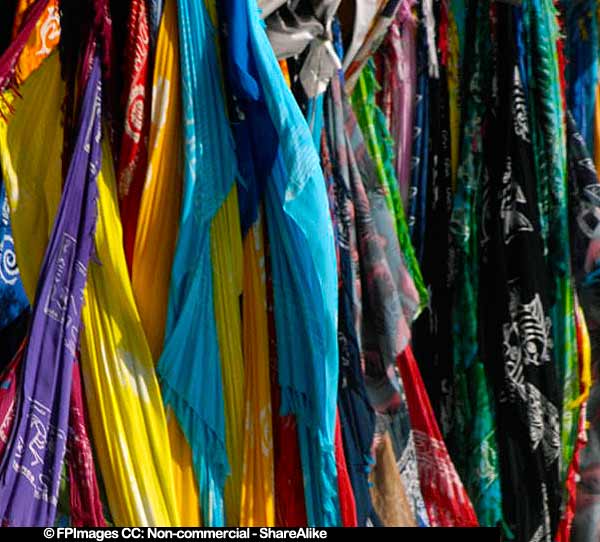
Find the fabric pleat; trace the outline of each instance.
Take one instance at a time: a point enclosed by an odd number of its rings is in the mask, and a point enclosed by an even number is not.
[[[176,0],[166,0],[157,39],[154,66],[151,123],[149,141],[149,162],[144,188],[141,199],[133,259],[132,286],[141,321],[154,361],[157,362],[162,352],[166,321],[169,283],[176,242],[183,181],[183,135],[179,59],[179,44]],[[193,461],[190,447],[172,411],[168,410],[167,415],[176,496],[180,521],[182,526],[199,526],[200,520],[198,489],[193,469]]]
[[[255,526],[275,526],[275,504],[274,459],[271,398],[269,366],[269,344],[266,289],[265,252],[263,240],[263,218],[260,214],[257,221],[250,229],[244,241],[243,328],[243,344],[245,365],[244,420],[244,444],[240,525]]]
[[[173,408],[191,448],[199,490],[203,524],[207,526],[221,526],[225,524],[224,487],[229,468],[225,432],[225,406],[220,345],[216,320],[216,303],[211,254],[211,227],[213,220],[229,194],[235,180],[236,166],[231,133],[227,122],[219,70],[215,30],[204,2],[179,0],[178,5],[185,147],[184,185],[178,237],[171,277],[165,344],[158,366],[165,403]],[[239,401],[244,397],[240,390]]]
[[[84,325],[81,342],[81,358],[87,404],[94,442],[112,517],[117,525],[170,526],[179,525],[170,450],[166,444],[169,438],[164,409],[152,358],[137,311],[128,275],[122,243],[122,233],[118,210],[115,176],[108,143],[105,139],[102,169],[99,178],[98,224],[96,234],[96,262],[90,268],[83,315]]]

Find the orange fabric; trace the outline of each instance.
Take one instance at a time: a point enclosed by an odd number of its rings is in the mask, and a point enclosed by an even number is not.
[[[37,23],[20,57],[16,67],[17,78],[21,81],[25,81],[33,71],[35,71],[54,49],[58,45],[60,38],[59,0],[49,0],[47,7]],[[13,27],[13,38],[17,35],[20,29],[27,11],[36,0],[19,0],[15,15],[15,19]]]

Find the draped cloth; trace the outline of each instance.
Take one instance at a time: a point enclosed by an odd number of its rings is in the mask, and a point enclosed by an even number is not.
[[[413,134],[413,119],[415,111],[416,87],[416,46],[417,22],[411,11],[413,0],[403,3],[389,29],[384,42],[378,52],[382,61],[382,71],[383,75],[381,79],[382,91],[379,105],[387,120],[387,127],[395,143],[394,163],[403,203],[406,207],[408,200],[411,166]]]
[[[44,8],[31,33],[24,48],[19,57],[16,67],[16,74],[19,81],[24,82],[33,71],[37,69],[56,47],[59,42],[61,33],[59,7],[59,0],[49,0]],[[13,31],[13,39],[18,35],[27,12],[35,2],[35,0],[19,0],[16,10]]]
[[[440,527],[457,526],[470,527],[479,525],[473,506],[452,462],[440,433],[415,360],[410,345],[403,352],[397,361],[405,386],[407,399],[414,436],[421,488],[431,525]]]
[[[171,451],[166,444],[169,438],[163,404],[151,354],[137,311],[129,278],[122,243],[122,232],[119,218],[116,180],[108,142],[104,140],[102,169],[99,176],[98,224],[95,242],[97,258],[90,269],[83,313],[84,325],[81,340],[81,362],[92,434],[112,518],[116,524],[154,526],[179,525],[173,478]]]
[[[95,468],[94,460],[91,443],[87,427],[87,413],[85,408],[81,375],[80,365],[77,361],[73,366],[69,419],[69,430],[67,448],[67,459],[69,478],[70,514],[72,525],[76,527],[106,527]]]
[[[497,10],[498,27],[506,31],[498,34],[498,47],[506,53],[498,57],[495,76],[498,82],[494,95],[496,107],[489,111],[485,141],[487,173],[483,188],[483,210],[481,248],[481,292],[479,311],[482,322],[482,348],[490,382],[494,390],[503,495],[523,494],[522,500],[503,499],[504,518],[517,539],[553,541],[560,517],[561,491],[559,472],[561,448],[560,399],[557,367],[553,357],[555,344],[550,313],[549,294],[552,290],[544,259],[542,230],[539,217],[538,196],[531,142],[531,118],[527,112],[526,92],[523,86],[516,37],[518,29],[511,6],[502,6]],[[492,314],[488,309],[491,305],[498,308]]]
[[[361,365],[370,404],[377,414],[377,434],[389,431],[395,440],[398,468],[407,491],[415,518],[420,525],[427,525],[428,521],[419,487],[414,444],[402,380],[394,369],[397,357],[410,342],[410,328],[419,306],[419,294],[409,271],[411,253],[404,252],[403,239],[411,246],[391,163],[379,144],[387,139],[384,126],[373,119],[382,120],[379,110],[366,97],[367,93],[361,76],[356,92],[361,92],[355,103],[362,121],[360,128],[357,119],[348,102],[344,104],[344,126],[347,149],[347,181],[351,189],[355,212],[357,245],[359,254],[362,303],[360,318],[356,322],[360,333]],[[335,80],[332,85],[333,94],[338,93]]]
[[[338,360],[336,325],[337,315],[337,277],[333,231],[323,176],[309,129],[285,82],[260,21],[254,0],[247,0],[250,45],[257,67],[258,81],[262,88],[270,118],[279,138],[280,146],[266,185],[265,214],[267,218],[275,304],[274,309],[277,338],[279,380],[282,392],[281,414],[296,414],[303,469],[307,513],[309,525],[331,526],[340,524],[334,444],[337,390]]]
[[[48,4],[49,0],[38,0],[28,8],[24,16],[18,32],[12,39],[10,44],[0,58],[0,91],[4,91],[8,88],[15,88],[16,84],[16,68],[21,54],[27,46],[30,37],[43,14]]]
[[[125,83],[123,100],[124,124],[121,130],[117,157],[117,175],[121,218],[123,229],[125,254],[130,272],[132,267],[140,203],[145,182],[148,156],[148,132],[150,128],[149,41],[149,27],[146,0],[131,0],[127,22],[127,35],[125,45],[125,61],[124,72],[127,78]]]
[[[445,438],[459,473],[476,508],[481,525],[493,526],[502,521],[502,510],[497,439],[490,395],[483,357],[479,343],[480,323],[477,310],[479,295],[479,242],[481,234],[482,193],[484,180],[483,131],[482,125],[491,76],[489,72],[491,53],[490,46],[489,1],[471,1],[468,10],[468,23],[473,30],[468,35],[468,42],[465,48],[464,100],[461,105],[463,127],[460,146],[460,154],[450,227],[452,235],[452,256],[455,260],[455,273],[453,277],[452,333],[453,339],[453,379],[449,391],[443,399],[448,413]]]
[[[151,123],[149,138],[149,160],[144,189],[141,199],[133,259],[132,286],[141,321],[154,361],[157,362],[162,351],[166,322],[169,282],[176,242],[183,181],[183,136],[179,63],[179,44],[176,0],[166,0],[157,39],[154,66]],[[183,526],[199,526],[200,516],[197,484],[194,476],[192,454],[188,443],[172,411],[167,411],[167,417],[174,472],[175,492],[178,503],[179,518]]]
[[[559,62],[559,23],[554,5],[551,0],[531,0],[523,5],[523,31],[526,48],[527,86],[532,89],[528,103],[532,127],[532,142],[537,185],[538,206],[547,265],[550,272],[550,294],[554,357],[558,372],[561,400],[561,445],[560,480],[563,485],[572,459],[578,431],[578,416],[573,414],[568,405],[579,395],[578,356],[577,352],[573,289],[570,278],[571,272],[569,233],[568,229],[567,188],[566,123],[561,84],[562,71]]]
[[[220,348],[216,322],[213,269],[211,261],[211,222],[230,193],[235,179],[236,164],[231,135],[225,113],[213,25],[204,3],[187,0],[178,0],[178,11],[182,81],[185,148],[185,172],[178,240],[172,269],[164,350],[158,364],[165,403],[173,409],[191,447],[198,484],[204,526],[222,526],[225,522],[223,499],[225,479],[229,469],[225,440],[225,410]]]
[[[10,211],[10,217],[18,266],[25,291],[30,303],[34,298],[39,274],[61,195],[62,177],[62,163],[61,159],[63,130],[60,120],[61,108],[65,93],[61,78],[58,54],[54,53],[30,78],[19,90],[22,97],[19,107],[11,117],[9,124],[0,123],[0,158]],[[35,149],[43,149],[44,160],[32,160],[30,154],[21,151],[28,147]],[[33,124],[45,128],[30,131]],[[40,113],[39,104],[43,102],[45,106]],[[27,254],[26,258],[19,258],[18,254]],[[30,219],[37,216],[35,221]]]
[[[271,390],[269,370],[269,345],[265,269],[264,265],[265,251],[263,240],[263,219],[260,215],[258,220],[248,233],[244,241],[244,271],[243,318],[243,340],[245,367],[245,389],[244,393],[245,427],[240,525],[255,526],[275,526],[275,493]]]
[[[225,404],[225,430],[227,454],[232,460],[230,464],[231,474],[225,484],[225,502],[226,520],[228,525],[240,525],[240,517],[243,468],[244,412],[244,361],[242,343],[242,328],[239,301],[243,288],[243,254],[237,188],[234,184],[222,207],[218,211],[211,226],[211,259],[213,263],[213,274],[215,314],[221,359],[221,366]]]
[[[0,330],[4,329],[15,321],[29,306],[29,302],[25,293],[20,276],[15,250],[15,245],[11,226],[9,201],[2,178],[2,171],[0,170],[0,292]]]
[[[40,274],[41,278],[36,293],[29,338],[24,355],[21,387],[18,393],[14,424],[0,467],[2,475],[2,490],[0,494],[0,515],[5,525],[52,525],[56,514],[61,471],[67,444],[69,401],[72,373],[81,321],[81,312],[88,265],[92,250],[96,215],[95,209],[97,194],[96,179],[101,163],[100,128],[101,103],[100,62],[95,58],[84,96],[80,116],[78,135],[53,229]]]

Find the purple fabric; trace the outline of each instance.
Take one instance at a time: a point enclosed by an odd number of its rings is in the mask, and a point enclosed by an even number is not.
[[[38,526],[53,525],[56,513],[61,472],[67,441],[69,405],[73,366],[81,323],[81,311],[88,264],[92,250],[96,219],[97,177],[101,164],[101,98],[100,65],[96,58],[85,90],[76,143],[65,183],[62,197],[41,271],[34,307],[29,339],[23,362],[22,386],[18,393],[16,418],[0,467],[0,516],[2,525],[15,526]]]

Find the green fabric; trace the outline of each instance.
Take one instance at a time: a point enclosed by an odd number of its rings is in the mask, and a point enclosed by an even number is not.
[[[572,460],[577,436],[578,409],[570,409],[568,405],[579,396],[578,356],[575,325],[573,287],[571,282],[570,249],[568,225],[566,139],[564,114],[562,102],[557,44],[559,36],[559,28],[555,9],[552,0],[524,0],[523,7],[526,50],[529,51],[528,66],[529,85],[534,95],[529,99],[534,128],[532,141],[536,160],[536,167],[542,229],[545,240],[545,252],[549,271],[552,297],[552,322],[555,360],[559,382],[563,395],[561,429],[562,456],[561,465],[561,484],[565,482],[568,469]]]
[[[364,135],[369,153],[376,166],[379,179],[385,191],[387,205],[394,215],[397,233],[405,261],[419,295],[419,312],[428,304],[428,294],[410,237],[399,187],[394,168],[394,142],[388,130],[385,116],[376,104],[375,96],[379,88],[376,80],[374,64],[372,58],[365,66],[360,75],[352,96],[352,104],[357,117],[360,128]]]
[[[502,508],[498,457],[493,410],[486,376],[478,345],[479,225],[481,221],[484,174],[484,161],[482,143],[482,122],[485,112],[485,100],[491,91],[485,87],[490,82],[491,52],[489,17],[489,0],[475,0],[470,6],[476,33],[466,47],[465,69],[467,73],[462,112],[462,137],[456,190],[451,222],[455,255],[456,270],[452,316],[453,329],[454,387],[454,424],[447,439],[454,460],[475,507],[481,525],[492,526],[502,523]]]

